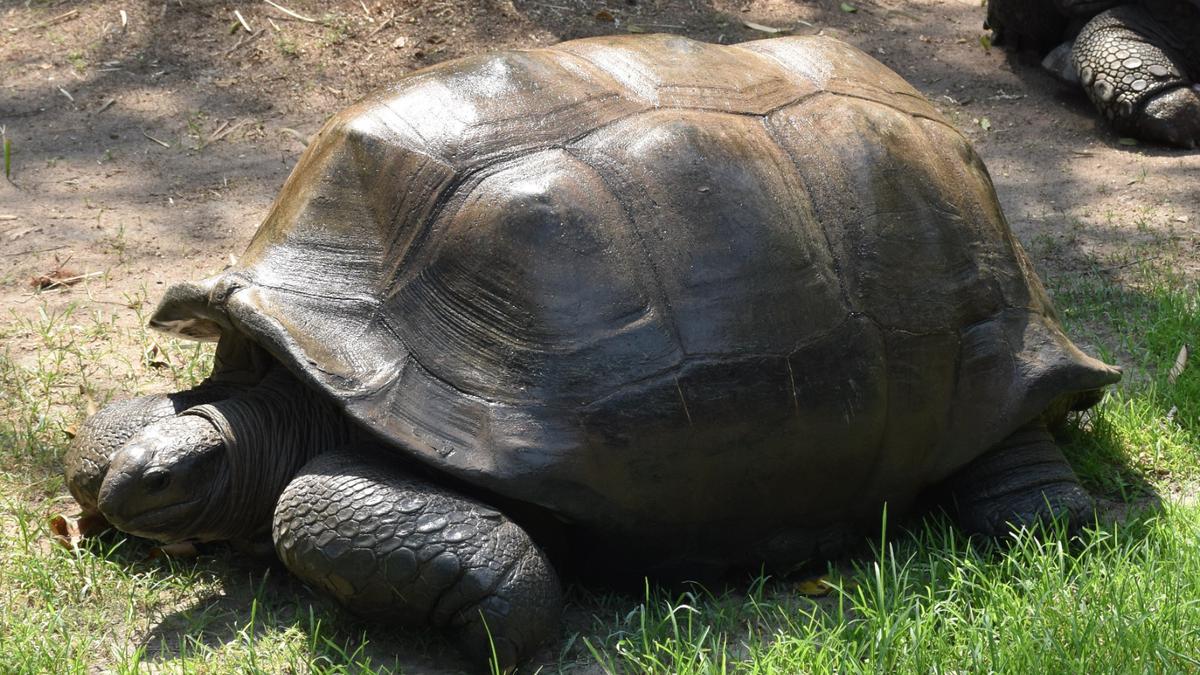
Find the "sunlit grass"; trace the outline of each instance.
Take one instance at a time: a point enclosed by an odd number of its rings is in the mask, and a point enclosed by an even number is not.
[[[644,602],[626,616],[596,623],[595,636],[584,638],[607,671],[625,673],[717,673],[872,672],[877,673],[984,672],[1184,672],[1200,666],[1200,516],[1195,509],[1167,505],[1160,513],[1089,531],[1077,540],[1068,540],[1062,531],[1023,532],[997,546],[967,539],[946,522],[935,518],[883,545],[832,581],[836,589],[826,599],[805,599],[783,582],[752,585],[748,593],[731,592],[715,597],[701,590],[676,595],[650,589]]]
[[[184,561],[151,557],[149,543],[114,536],[91,539],[82,550],[71,551],[52,543],[42,512],[8,499],[0,503],[0,525],[5,533],[0,559],[4,573],[0,596],[6,610],[0,614],[0,659],[6,665],[0,670],[32,673],[93,672],[98,663],[115,672],[143,672],[144,666],[170,667],[181,672],[219,673],[238,672],[285,672],[289,667],[306,672],[371,672],[380,665],[363,651],[369,643],[365,635],[331,627],[346,620],[306,598],[299,588],[271,581],[281,570],[253,561],[239,565],[236,553],[218,547],[216,556]]]
[[[179,341],[152,333],[144,322],[144,294],[128,298],[128,307],[108,312],[97,310],[90,314],[80,311],[74,303],[55,310],[42,303],[33,317],[13,315],[0,334],[5,346],[0,351],[0,386],[4,395],[0,403],[0,419],[8,422],[0,428],[4,441],[5,455],[53,472],[58,470],[65,443],[81,416],[107,403],[111,398],[137,395],[153,389],[184,388],[202,380],[212,368],[212,345]],[[121,326],[117,316],[133,317],[132,327]],[[25,347],[20,354],[11,350],[14,343]]]
[[[1133,482],[1164,485],[1194,482],[1200,478],[1200,352],[1200,290],[1192,283],[1176,279],[1162,269],[1143,269],[1140,289],[1111,283],[1102,277],[1084,274],[1062,280],[1055,297],[1069,328],[1103,347],[1100,356],[1125,367],[1126,378],[1097,408],[1082,420],[1086,433],[1074,433],[1067,452],[1078,472],[1095,487],[1127,496]],[[1184,347],[1194,354],[1174,377],[1171,372]]]

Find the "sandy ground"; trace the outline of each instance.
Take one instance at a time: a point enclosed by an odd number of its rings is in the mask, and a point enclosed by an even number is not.
[[[973,140],[991,172],[1009,219],[1044,276],[1099,274],[1114,284],[1129,283],[1124,272],[1141,260],[1161,260],[1193,279],[1200,274],[1200,153],[1126,144],[1101,127],[1083,94],[1060,85],[1035,67],[981,42],[984,10],[978,0],[853,0],[854,13],[837,0],[545,0],[401,0],[397,2],[285,0],[294,17],[264,2],[107,0],[72,2],[0,0],[0,124],[12,147],[10,182],[0,179],[0,303],[9,322],[74,303],[82,311],[114,313],[127,325],[138,320],[132,308],[155,302],[167,283],[213,275],[241,252],[305,144],[326,116],[414,69],[463,55],[600,34],[665,31],[726,43],[771,37],[764,27],[832,35],[854,43],[906,77]],[[85,277],[83,284],[37,292],[30,281],[36,277]],[[10,331],[12,353],[32,352],[35,336]]]
[[[1123,144],[1099,125],[1087,100],[1035,68],[981,43],[983,10],[976,0],[862,0],[852,14],[836,1],[562,0],[282,3],[312,21],[299,20],[263,2],[15,2],[0,3],[0,122],[12,146],[11,185],[0,186],[0,305],[26,316],[41,303],[122,303],[143,289],[151,303],[170,281],[209,275],[241,251],[312,132],[326,116],[410,70],[461,55],[613,32],[672,31],[712,41],[734,42],[770,36],[745,24],[835,35],[859,46],[906,77],[973,139],[992,173],[1009,219],[1046,276],[1087,266],[1122,266],[1129,246],[1174,239],[1184,273],[1196,274],[1200,253],[1200,153]],[[30,278],[54,273],[90,276],[86,296],[78,290],[34,297]]]

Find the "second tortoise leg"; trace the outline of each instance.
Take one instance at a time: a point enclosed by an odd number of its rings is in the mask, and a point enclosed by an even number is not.
[[[951,501],[950,506],[960,527],[970,533],[999,537],[1016,528],[1064,519],[1071,530],[1088,523],[1094,512],[1094,503],[1091,496],[1081,485],[1058,445],[1044,425],[1035,424],[1016,431],[996,447],[973,461],[945,481],[944,488]]]
[[[563,602],[558,578],[544,554],[521,527],[493,508],[387,464],[340,451],[317,456],[287,487],[277,503],[273,529],[277,553],[292,573],[329,594],[354,613],[408,625],[437,627],[450,633],[470,655],[482,661],[494,654],[501,669],[514,665],[557,631]]]
[[[1200,11],[1182,1],[1161,11],[1180,15],[1167,17],[1156,16],[1138,4],[1123,5],[1103,12],[1086,24],[1075,41],[1073,49],[1074,60],[1081,82],[1092,101],[1118,131],[1144,139],[1186,147],[1195,147],[1200,141],[1200,95],[1196,81],[1200,67],[1200,46],[1188,43],[1200,29]]]

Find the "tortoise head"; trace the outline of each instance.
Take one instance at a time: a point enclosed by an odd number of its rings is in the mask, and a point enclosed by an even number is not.
[[[193,540],[204,541],[231,538],[222,526],[224,509],[214,507],[228,501],[230,489],[230,475],[228,453],[222,435],[213,423],[199,415],[181,414],[164,419],[144,427],[113,455],[99,492],[98,506],[102,514],[119,530],[165,542]]]
[[[256,385],[235,386],[239,392],[227,398],[187,408],[184,412],[150,424],[141,429],[112,456],[97,499],[99,510],[115,527],[126,532],[166,542],[187,541],[252,540],[269,531],[277,497],[306,462],[321,452],[342,446],[351,438],[352,430],[344,417],[319,394],[300,384],[284,367],[273,367]],[[218,362],[223,353],[218,345]]]

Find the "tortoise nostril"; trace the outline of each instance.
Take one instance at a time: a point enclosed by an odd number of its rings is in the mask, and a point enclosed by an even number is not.
[[[165,469],[159,468],[154,468],[147,471],[143,477],[142,482],[147,492],[152,493],[158,492],[166,488],[170,483],[171,479],[170,472]]]

